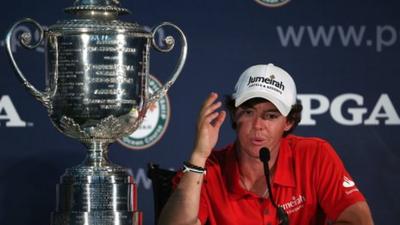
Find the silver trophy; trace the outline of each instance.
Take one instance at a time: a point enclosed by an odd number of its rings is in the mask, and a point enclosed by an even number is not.
[[[85,161],[74,168],[68,168],[57,186],[57,198],[56,209],[51,218],[51,225],[140,225],[143,217],[137,207],[137,197],[136,186],[129,170],[109,162],[107,154],[109,145],[117,139],[130,134],[137,129],[144,117],[149,106],[165,95],[180,73],[186,59],[187,49],[186,39],[182,31],[172,23],[164,22],[149,31],[135,23],[122,22],[116,18],[120,15],[130,13],[126,8],[120,8],[118,0],[75,0],[73,6],[65,9],[66,12],[75,15],[74,19],[60,21],[46,29],[32,19],[23,19],[13,25],[6,38],[6,48],[17,76],[29,92],[46,107],[52,122],[59,131],[70,137],[77,139],[87,147],[88,151]],[[32,41],[32,32],[23,32],[18,42],[27,49],[34,49],[44,42],[46,57],[46,91],[38,91],[25,77],[18,66],[11,50],[13,34],[18,26],[26,23],[39,31],[40,41]],[[168,52],[174,48],[175,39],[168,35],[161,46],[156,41],[157,32],[165,26],[176,30],[182,42],[178,62],[169,80],[158,90],[151,95],[148,89],[150,51],[152,47],[161,52]]]

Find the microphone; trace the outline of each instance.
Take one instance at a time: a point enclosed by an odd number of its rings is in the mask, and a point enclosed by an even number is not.
[[[268,164],[268,162],[270,159],[270,152],[268,148],[264,147],[260,149],[259,153],[259,157],[260,159],[263,163],[264,168],[264,172],[268,189],[269,196],[271,200],[272,205],[277,209],[278,219],[279,217],[279,225],[289,225],[289,221],[288,216],[284,209],[276,204],[273,197],[272,192],[270,181],[269,176],[270,178],[270,172]]]
[[[270,153],[268,149],[269,148],[264,147],[260,149],[259,154],[260,160],[264,163],[264,167],[266,163],[267,164],[270,159]]]

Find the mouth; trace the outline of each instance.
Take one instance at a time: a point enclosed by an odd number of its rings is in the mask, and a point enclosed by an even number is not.
[[[258,146],[264,145],[265,143],[265,139],[261,138],[253,138],[251,141],[252,144]]]

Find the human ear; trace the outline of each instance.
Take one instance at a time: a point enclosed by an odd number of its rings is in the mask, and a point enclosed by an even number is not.
[[[285,124],[284,131],[288,131],[293,127],[294,123],[292,120],[288,120],[286,117],[286,123]]]

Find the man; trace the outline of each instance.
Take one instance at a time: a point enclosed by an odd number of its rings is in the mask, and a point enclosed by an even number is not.
[[[190,160],[184,163],[184,169],[178,178],[180,180],[174,192],[165,206],[160,218],[160,224],[186,225],[193,224],[210,224],[214,225],[237,224],[243,225],[262,224],[289,224],[293,225],[340,224],[372,225],[373,221],[368,205],[330,144],[322,139],[301,137],[288,134],[299,124],[302,107],[296,101],[296,86],[290,75],[282,69],[272,64],[252,66],[242,73],[238,81],[231,99],[227,101],[227,107],[230,113],[233,127],[237,135],[236,141],[219,151],[212,151],[217,142],[220,128],[226,116],[225,111],[218,111],[222,103],[217,101],[218,95],[212,92],[202,106],[198,120],[196,141]],[[268,149],[270,157],[268,164],[270,173],[268,178],[272,185],[269,191],[263,163],[260,159],[260,149]]]

